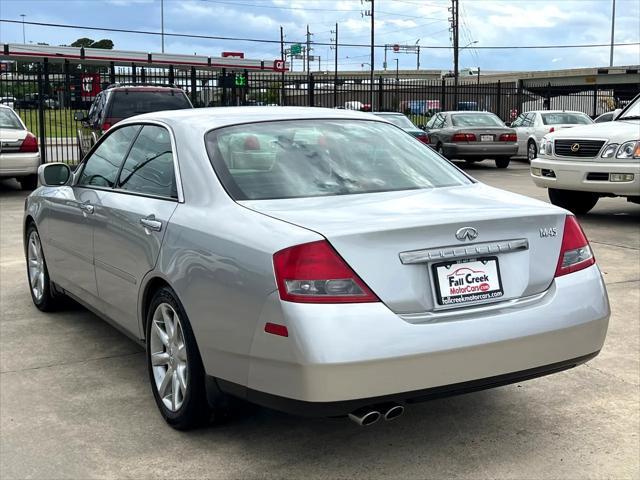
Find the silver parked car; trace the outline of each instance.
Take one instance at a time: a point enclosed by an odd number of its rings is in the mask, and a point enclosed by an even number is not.
[[[187,428],[224,413],[234,397],[292,413],[313,416],[349,416],[362,426],[400,415],[406,404],[429,398],[492,387],[556,372],[586,362],[601,350],[608,325],[609,305],[601,275],[586,239],[575,218],[566,211],[542,202],[499,190],[477,182],[385,120],[361,112],[291,107],[233,107],[150,113],[121,121],[104,135],[73,174],[64,163],[43,165],[38,172],[41,185],[26,201],[24,235],[30,289],[34,304],[44,312],[58,307],[67,294],[145,345],[152,391],[162,416],[175,428]]]
[[[431,146],[443,156],[449,159],[461,159],[470,163],[490,158],[494,159],[498,168],[508,168],[511,156],[515,155],[517,150],[517,137],[515,131],[505,125],[500,118],[490,112],[460,111],[453,112],[440,112],[433,116],[426,125],[426,130],[429,136]]]

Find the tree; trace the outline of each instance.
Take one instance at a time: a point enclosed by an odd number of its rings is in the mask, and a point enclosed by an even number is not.
[[[82,37],[70,44],[71,47],[88,48],[109,49],[113,49],[114,45],[113,41],[109,39],[103,39],[96,41],[90,38]]]
[[[86,37],[82,37],[70,44],[71,47],[88,48],[94,43],[94,40]]]

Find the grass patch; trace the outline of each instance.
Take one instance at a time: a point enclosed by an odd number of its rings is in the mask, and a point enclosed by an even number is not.
[[[75,111],[70,109],[48,109],[44,111],[44,117],[45,135],[49,138],[62,138],[69,137],[76,138],[77,129],[80,124],[74,120],[73,116]],[[25,110],[17,111],[25,124],[28,130],[37,136],[39,135],[38,116],[38,109]]]

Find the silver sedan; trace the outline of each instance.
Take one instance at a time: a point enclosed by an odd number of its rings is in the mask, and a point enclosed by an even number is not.
[[[146,346],[150,385],[161,414],[169,424],[182,430],[223,415],[237,398],[293,413],[311,416],[348,416],[361,425],[394,418],[415,401],[507,384],[571,368],[595,356],[604,344],[609,315],[607,293],[588,243],[575,218],[563,209],[480,184],[390,123],[366,113],[309,108],[243,107],[160,112],[131,118],[109,130],[73,174],[64,163],[40,166],[40,187],[27,198],[24,219],[24,240],[32,301],[44,312],[62,307],[65,297],[73,298]]]

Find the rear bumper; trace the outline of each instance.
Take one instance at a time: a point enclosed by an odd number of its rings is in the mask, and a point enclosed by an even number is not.
[[[220,380],[209,377],[209,385],[214,384],[220,391],[246,400],[256,404],[295,415],[310,417],[331,417],[344,416],[360,408],[391,402],[403,404],[411,404],[498,387],[528,380],[563,371],[572,368],[588,361],[598,355],[598,351],[584,356],[534,368],[486,378],[420,390],[383,396],[341,401],[327,402],[316,402],[304,401],[283,397],[254,390],[233,383]]]
[[[17,177],[36,174],[40,163],[40,157],[39,153],[2,153],[0,156],[0,177]]]
[[[591,267],[556,279],[545,294],[521,307],[506,306],[488,311],[478,308],[461,309],[459,316],[431,317],[423,323],[408,323],[381,303],[334,305],[316,305],[281,302],[276,292],[271,295],[258,322],[249,355],[249,371],[245,387],[254,394],[243,394],[260,403],[268,402],[269,395],[301,402],[324,403],[369,400],[392,395],[409,399],[419,396],[414,392],[470,382],[513,374],[519,379],[522,372],[563,363],[576,364],[575,360],[599,351],[604,343],[610,310],[606,292],[598,266]],[[263,332],[266,321],[287,325],[289,337],[276,336]],[[202,355],[208,374],[216,376],[215,367]]]
[[[544,177],[531,174],[534,182],[538,187],[582,191],[623,196],[640,196],[640,162],[629,162],[625,163],[617,162],[566,161],[549,158],[536,158],[531,163],[531,168],[538,168],[554,171],[555,178]],[[634,174],[634,180],[629,182],[592,181],[586,178],[591,173],[629,173]]]
[[[502,157],[507,156],[513,156],[517,154],[518,146],[516,143],[511,143],[501,144],[476,142],[471,144],[459,143],[447,143],[443,144],[443,148],[445,155],[449,158],[492,158],[498,156]]]

